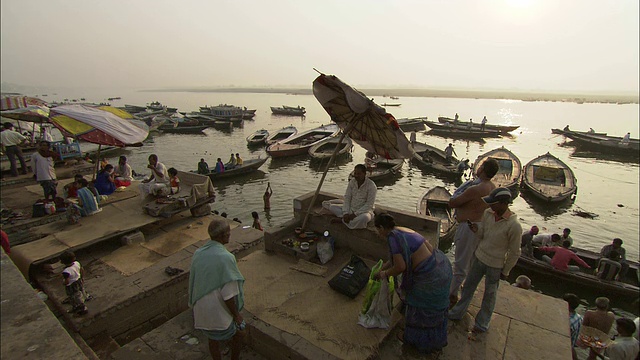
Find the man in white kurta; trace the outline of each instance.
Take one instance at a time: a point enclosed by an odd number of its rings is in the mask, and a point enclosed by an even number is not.
[[[350,180],[343,200],[337,199],[324,201],[322,204],[323,208],[330,210],[333,214],[341,218],[343,223],[350,229],[355,229],[366,228],[369,221],[373,220],[374,212],[374,207],[377,188],[374,182],[366,177],[366,167],[362,164],[357,164],[354,170],[354,177]]]
[[[157,155],[151,154],[148,159],[149,163],[147,167],[152,171],[149,179],[143,180],[139,187],[143,196],[146,196],[150,194],[156,196],[163,196],[169,194],[169,176],[165,165],[159,162]]]

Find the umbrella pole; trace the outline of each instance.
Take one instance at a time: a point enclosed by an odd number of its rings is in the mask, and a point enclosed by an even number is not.
[[[351,129],[353,126],[354,122],[350,122],[342,133],[338,142],[338,144],[335,149],[326,166],[325,170],[323,174],[306,213],[301,227],[304,231],[312,208],[318,196],[320,190],[328,172],[329,168],[333,162],[338,152],[343,140],[346,135]]]
[[[96,164],[96,168],[93,174],[92,180],[95,180],[96,178],[96,174],[98,173],[98,169],[100,164],[100,158],[101,144],[99,144],[99,146],[97,154]]]

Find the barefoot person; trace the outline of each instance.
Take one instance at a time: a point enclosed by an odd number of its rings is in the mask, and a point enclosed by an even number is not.
[[[375,183],[370,179],[366,177],[366,167],[363,163],[355,166],[353,178],[350,180],[343,200],[339,199],[327,200],[322,203],[323,208],[330,210],[333,214],[342,219],[342,221],[348,228],[353,229],[366,228],[368,222],[372,220],[374,215],[374,207],[377,189]]]
[[[148,158],[149,163],[147,168],[151,170],[151,174],[149,178],[145,180],[144,179],[140,185],[140,190],[143,196],[146,196],[150,194],[155,195],[167,195],[169,192],[169,177],[166,166],[158,161],[157,155],[151,154]]]
[[[272,195],[273,192],[270,185],[270,182],[268,182],[268,184],[264,194],[263,195],[264,208],[265,210],[269,210],[270,208],[270,199]]]
[[[240,313],[244,304],[244,295],[243,286],[245,279],[238,269],[235,256],[228,251],[224,245],[229,243],[231,228],[225,219],[213,219],[207,228],[210,240],[194,253],[190,270],[189,285],[189,306],[193,308],[194,328],[202,330],[209,340],[209,351],[213,359],[222,359],[220,343],[231,339],[231,359],[240,359],[241,341],[245,334],[244,329],[246,325],[244,320]]]
[[[499,165],[495,159],[486,160],[478,169],[475,180],[471,180],[462,185],[456,191],[449,202],[450,207],[455,208],[455,217],[459,225],[454,236],[455,251],[455,255],[453,267],[454,271],[454,277],[450,289],[450,300],[453,306],[458,299],[458,292],[466,276],[475,250],[477,245],[477,237],[466,224],[467,220],[479,225],[484,211],[488,206],[481,198],[487,195],[496,187],[490,180],[498,172]]]

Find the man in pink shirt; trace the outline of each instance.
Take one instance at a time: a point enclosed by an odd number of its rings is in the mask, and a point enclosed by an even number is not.
[[[572,243],[568,240],[564,240],[561,247],[540,247],[539,250],[548,253],[554,253],[553,259],[546,255],[542,255],[542,259],[553,266],[556,270],[565,271],[571,271],[575,272],[579,271],[579,267],[574,265],[569,265],[569,261],[573,260],[581,266],[590,269],[591,267],[573,252],[569,248]]]

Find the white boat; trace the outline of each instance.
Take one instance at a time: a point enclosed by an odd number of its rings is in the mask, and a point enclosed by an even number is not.
[[[266,139],[265,141],[267,145],[270,145],[275,143],[279,141],[282,141],[296,135],[297,131],[296,127],[292,126],[287,126],[270,134]]]
[[[337,124],[328,124],[309,130],[303,132],[279,142],[269,145],[267,152],[274,158],[279,157],[283,157],[307,154],[309,149],[310,148],[328,137],[336,136],[340,129]]]

